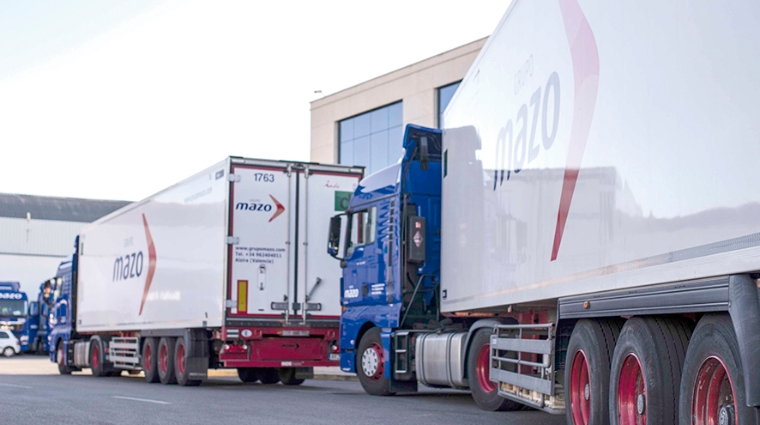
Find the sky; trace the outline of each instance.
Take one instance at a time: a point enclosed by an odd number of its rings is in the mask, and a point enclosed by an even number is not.
[[[145,198],[231,155],[272,159],[309,160],[309,102],[491,34],[509,5],[509,0],[436,1],[418,0],[371,2],[328,0],[315,2],[203,1],[150,1],[42,0],[0,3],[0,193],[138,201]]]

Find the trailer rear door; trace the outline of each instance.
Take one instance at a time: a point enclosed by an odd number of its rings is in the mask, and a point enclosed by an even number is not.
[[[227,314],[233,318],[268,317],[282,317],[286,307],[291,307],[288,281],[292,281],[290,237],[294,231],[295,218],[291,198],[294,192],[293,176],[285,166],[233,165],[231,180],[229,257]]]
[[[299,250],[296,298],[301,308],[298,314],[298,319],[303,321],[305,312],[308,318],[321,319],[338,319],[340,315],[341,270],[326,252],[327,230],[331,216],[347,209],[350,198],[363,175],[360,170],[340,171],[324,167],[312,166],[299,173]]]

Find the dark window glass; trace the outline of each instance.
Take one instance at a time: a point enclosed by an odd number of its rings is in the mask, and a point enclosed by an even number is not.
[[[340,144],[340,163],[347,165],[359,165],[354,162],[353,149],[353,141],[348,141],[348,142]]]
[[[356,138],[369,135],[370,133],[370,118],[369,114],[364,114],[354,118],[354,137]]]
[[[354,140],[354,165],[370,165],[370,136],[366,136],[360,137]]]
[[[373,134],[370,137],[370,168],[376,171],[383,168],[388,165],[388,155],[389,143],[393,142],[388,139],[388,130],[384,130]]]
[[[340,123],[340,131],[339,129],[340,137],[340,141],[343,142],[354,139],[354,120],[345,120]]]
[[[389,129],[388,134],[388,140],[390,141],[387,160],[387,164],[394,164],[398,161],[402,154],[403,150],[402,141],[403,143],[403,126],[397,126]]]
[[[438,89],[438,127],[443,129],[443,113],[451,100],[460,84],[460,81],[452,84],[442,87]]]
[[[401,154],[402,147],[403,109],[401,101],[339,122],[340,163],[347,165],[358,165],[367,167],[366,173],[370,174],[396,162]]]

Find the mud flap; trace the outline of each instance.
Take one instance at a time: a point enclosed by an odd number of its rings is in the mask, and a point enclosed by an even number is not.
[[[729,311],[739,346],[742,367],[747,377],[751,376],[760,369],[760,291],[755,280],[748,275],[731,275],[729,281]],[[745,379],[746,401],[748,406],[760,406],[760,379]]]
[[[188,345],[188,356],[186,360],[186,366],[188,369],[188,378],[192,380],[199,380],[203,381],[207,380],[210,353],[209,352],[209,345],[206,329],[190,329],[185,334],[185,340]]]

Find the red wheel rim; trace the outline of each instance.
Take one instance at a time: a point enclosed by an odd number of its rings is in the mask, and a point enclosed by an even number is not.
[[[733,423],[738,424],[738,417],[733,405],[736,400],[733,381],[723,361],[719,357],[711,356],[703,362],[697,374],[692,393],[692,411],[693,425],[716,425],[722,423],[731,423],[725,420],[720,422],[721,411],[724,415],[733,413]]]
[[[184,344],[178,344],[176,350],[176,364],[178,375],[183,376],[185,371],[185,349]]]
[[[93,370],[98,368],[99,366],[99,353],[98,346],[94,344],[92,345],[91,358],[91,367]]]
[[[618,406],[620,425],[646,425],[647,421],[647,414],[646,381],[640,361],[635,354],[631,353],[626,356],[620,372],[618,387]]]
[[[366,377],[374,380],[378,380],[382,378],[384,372],[383,349],[378,343],[373,342],[362,354],[362,369]]]
[[[579,350],[575,355],[573,359],[571,371],[570,392],[571,409],[574,425],[587,425],[589,421],[590,413],[591,396],[590,377],[586,355],[583,350]]]
[[[482,390],[488,393],[496,392],[496,385],[490,379],[490,344],[486,344],[481,347],[477,357],[476,371],[478,382]]]
[[[150,345],[146,344],[144,351],[143,367],[145,372],[148,373],[151,371],[151,363],[152,349]]]
[[[167,372],[168,366],[168,347],[164,344],[159,347],[159,370],[164,376]]]

